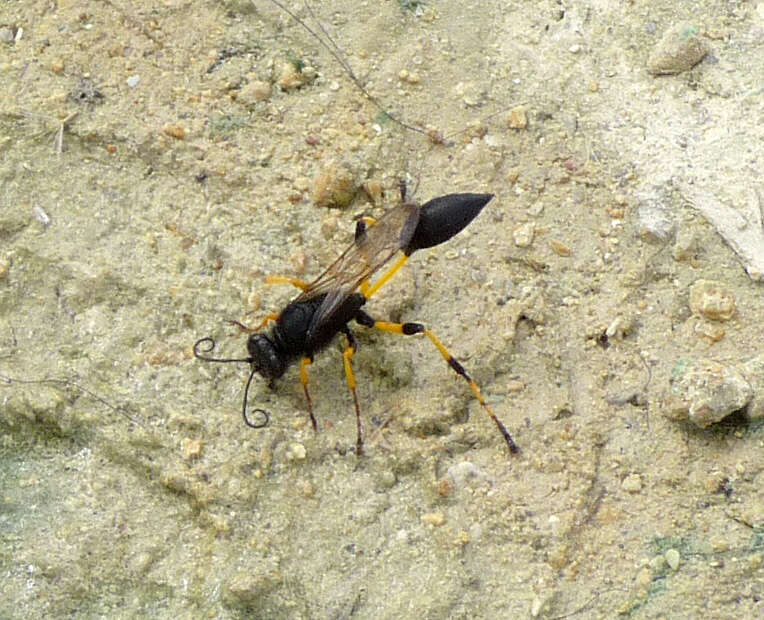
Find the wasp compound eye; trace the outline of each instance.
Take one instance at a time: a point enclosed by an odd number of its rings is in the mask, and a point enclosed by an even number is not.
[[[250,360],[258,374],[270,381],[278,378],[282,376],[286,370],[290,360],[283,355],[277,343],[267,335],[263,334],[253,334],[249,339],[247,343],[247,348],[250,355]]]

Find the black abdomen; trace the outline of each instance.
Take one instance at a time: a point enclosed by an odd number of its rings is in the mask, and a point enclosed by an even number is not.
[[[464,193],[460,194],[451,194],[435,198],[422,205],[417,226],[410,242],[403,250],[408,257],[416,250],[432,247],[450,239],[466,227],[481,211],[484,206],[493,198],[493,194],[479,194]]]

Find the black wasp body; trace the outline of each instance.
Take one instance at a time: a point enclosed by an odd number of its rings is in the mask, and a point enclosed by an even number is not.
[[[361,418],[351,361],[358,345],[348,324],[354,321],[362,326],[404,335],[424,334],[429,338],[452,369],[467,380],[472,391],[498,427],[512,452],[516,452],[517,448],[506,428],[487,405],[479,389],[460,364],[430,330],[418,323],[392,323],[375,320],[362,309],[365,304],[405,263],[410,255],[417,250],[432,247],[450,239],[466,227],[492,198],[492,194],[451,194],[430,200],[421,207],[404,201],[386,213],[379,221],[362,220],[357,223],[354,241],[339,258],[313,282],[307,283],[291,278],[273,277],[268,281],[292,283],[302,289],[302,293],[292,301],[278,314],[267,317],[266,321],[275,321],[275,325],[267,332],[257,332],[250,335],[247,344],[249,357],[238,359],[209,358],[199,353],[200,345],[209,345],[205,352],[215,347],[212,338],[202,338],[194,345],[194,354],[199,359],[218,362],[244,362],[250,364],[251,372],[245,389],[242,413],[247,425],[258,428],[268,423],[268,413],[260,409],[255,410],[266,417],[261,424],[252,423],[247,414],[248,391],[254,374],[258,374],[271,383],[282,376],[291,364],[301,358],[301,378],[313,427],[317,429],[308,388],[307,368],[316,354],[328,345],[337,334],[344,334],[347,339],[347,347],[343,356],[348,385],[354,398],[358,426],[357,453],[361,454],[363,447]],[[370,278],[398,252],[402,253],[396,263],[372,285]]]
[[[249,338],[247,347],[257,373],[269,380],[280,378],[291,363],[302,356],[311,357],[329,344],[335,335],[348,329],[348,323],[355,319],[362,325],[370,327],[365,313],[358,313],[368,299],[361,293],[351,293],[329,314],[321,315],[322,321],[313,320],[326,301],[328,293],[312,294],[315,285],[309,285],[306,292],[288,304],[276,319],[277,323],[268,334],[254,334]],[[404,204],[411,212],[397,240],[405,256],[410,256],[416,250],[432,247],[450,239],[468,225],[492,198],[492,194],[453,194],[433,199],[417,209],[415,205]],[[370,233],[364,222],[359,220],[353,247],[370,243],[366,237]],[[411,220],[419,217],[414,226]]]
[[[348,328],[348,323],[357,316],[359,309],[367,302],[362,294],[356,293],[347,298],[329,320],[319,325],[314,325],[313,318],[325,300],[326,293],[305,301],[296,300],[287,305],[278,317],[276,325],[267,333],[252,334],[247,343],[247,348],[256,372],[269,381],[275,380],[282,376],[289,366],[298,359],[305,357],[311,358],[329,344],[338,333]]]

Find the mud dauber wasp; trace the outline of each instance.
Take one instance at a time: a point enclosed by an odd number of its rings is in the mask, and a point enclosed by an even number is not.
[[[266,278],[269,283],[291,283],[303,291],[278,314],[268,315],[259,328],[252,331],[247,343],[248,358],[214,358],[203,355],[215,349],[215,341],[209,337],[199,339],[194,346],[194,356],[202,361],[251,364],[251,371],[244,391],[242,414],[245,423],[252,428],[263,428],[270,420],[266,410],[256,409],[263,417],[262,422],[252,422],[247,413],[248,391],[256,372],[271,384],[284,374],[290,364],[301,358],[300,375],[314,431],[318,429],[309,392],[307,368],[316,354],[328,345],[337,334],[343,333],[348,341],[343,357],[348,386],[353,396],[357,420],[357,455],[363,453],[363,438],[359,404],[351,361],[358,345],[348,323],[354,321],[362,326],[403,335],[425,334],[453,370],[467,381],[476,398],[497,426],[512,453],[518,452],[517,446],[504,425],[487,404],[475,382],[435,335],[421,323],[394,323],[375,320],[361,308],[398,272],[415,251],[444,243],[464,229],[492,198],[492,194],[451,194],[432,199],[420,207],[405,200],[405,187],[401,185],[401,202],[377,221],[370,218],[361,219],[357,223],[353,242],[331,266],[312,282],[277,276]],[[403,252],[398,260],[373,285],[369,279],[399,252]],[[271,321],[276,322],[268,333],[257,331]]]

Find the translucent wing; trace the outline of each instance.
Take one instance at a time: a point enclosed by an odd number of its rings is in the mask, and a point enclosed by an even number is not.
[[[296,298],[294,302],[304,302],[326,293],[325,298],[313,317],[309,331],[321,324],[355,291],[362,282],[368,279],[391,259],[398,251],[407,246],[411,239],[419,219],[419,207],[410,203],[403,203],[391,209],[373,225],[366,227],[362,234],[356,236],[353,242],[335,262],[331,265]]]

